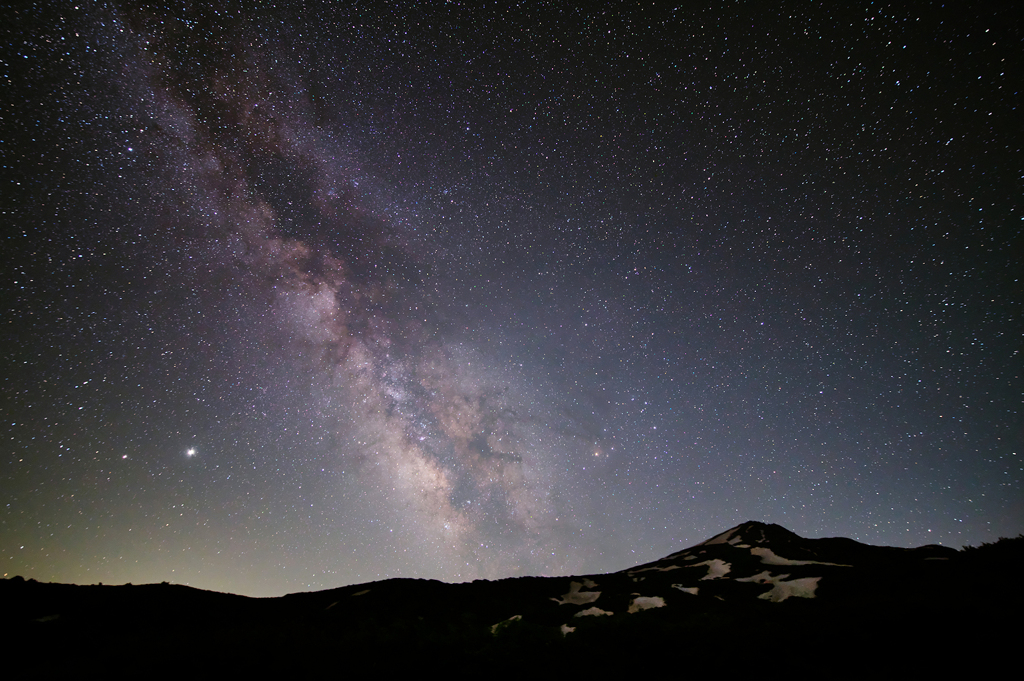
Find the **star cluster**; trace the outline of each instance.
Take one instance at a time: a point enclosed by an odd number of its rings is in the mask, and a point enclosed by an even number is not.
[[[902,9],[870,3],[847,7],[731,2],[690,5],[439,5],[397,2],[276,7],[47,3],[12,11],[4,100],[2,413],[7,436],[1,465],[0,554],[4,573],[68,583],[173,581],[238,593],[271,595],[398,576],[454,580],[615,570],[676,551],[749,518],[779,523],[805,536],[848,536],[877,545],[977,544],[1024,529],[1021,405],[1021,14],[1010,6]]]

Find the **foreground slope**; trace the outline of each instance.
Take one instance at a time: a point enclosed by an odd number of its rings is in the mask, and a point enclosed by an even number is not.
[[[217,667],[324,671],[343,665],[416,666],[426,660],[444,660],[449,669],[496,661],[528,668],[540,663],[578,670],[635,664],[669,655],[691,668],[754,667],[782,655],[788,668],[812,670],[841,661],[844,669],[867,668],[876,663],[918,670],[1010,645],[1020,631],[1006,616],[1024,602],[1016,569],[1021,541],[1013,549],[958,551],[934,545],[909,549],[865,545],[848,539],[804,539],[779,526],[750,521],[666,558],[616,573],[553,578],[532,577],[458,584],[399,579],[268,599],[255,599],[173,585],[79,586],[7,580],[0,583],[5,637],[18,650],[62,651],[37,658],[40,673],[66,671],[92,665],[125,666],[159,662],[184,671]]]

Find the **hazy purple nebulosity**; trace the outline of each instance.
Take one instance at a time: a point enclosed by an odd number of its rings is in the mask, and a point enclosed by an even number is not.
[[[5,296],[3,410],[8,431],[0,544],[5,574],[73,582],[173,581],[240,593],[270,595],[398,576],[459,580],[614,570],[668,554],[748,518],[777,522],[805,536],[843,535],[880,545],[973,544],[1022,531],[1020,249],[1020,13],[803,8],[795,14],[743,3],[673,8],[323,7],[306,11],[136,7],[117,3],[107,7],[61,5],[16,11],[17,41],[4,57],[15,96],[5,105]]]

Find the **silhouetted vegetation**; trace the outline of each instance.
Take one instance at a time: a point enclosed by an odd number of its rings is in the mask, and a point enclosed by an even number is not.
[[[1016,537],[1011,538],[1001,537],[995,542],[987,543],[983,543],[976,547],[967,545],[963,547],[963,552],[969,555],[978,555],[983,554],[1000,560],[1019,558],[1024,556],[1024,534],[1021,534]]]

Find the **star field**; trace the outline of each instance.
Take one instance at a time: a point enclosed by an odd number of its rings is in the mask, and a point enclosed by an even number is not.
[[[724,1],[703,6],[524,4],[221,6],[47,3],[11,10],[3,62],[3,288],[0,555],[4,575],[74,583],[174,582],[250,595],[273,595],[400,576],[448,580],[610,571],[662,557],[748,519],[778,523],[806,537],[837,536],[896,546],[977,544],[1024,532],[1020,254],[1022,250],[1021,13],[1013,4],[823,7]]]

